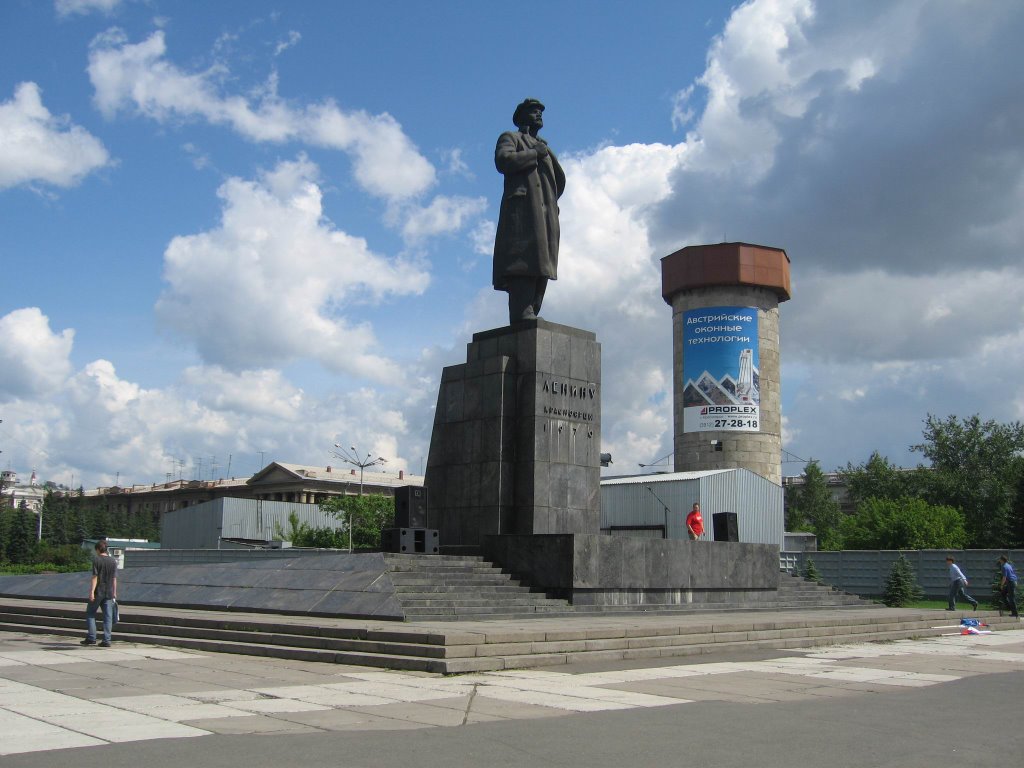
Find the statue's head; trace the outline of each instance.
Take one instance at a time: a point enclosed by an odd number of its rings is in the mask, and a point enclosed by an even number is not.
[[[541,115],[546,107],[538,100],[527,98],[516,107],[512,120],[515,125],[519,128],[535,126],[539,128],[543,125]]]

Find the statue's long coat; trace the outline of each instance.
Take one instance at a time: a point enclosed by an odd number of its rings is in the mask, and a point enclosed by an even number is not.
[[[498,140],[495,152],[495,166],[504,176],[504,186],[494,247],[493,284],[495,289],[506,290],[508,277],[543,277],[556,280],[559,243],[558,199],[565,189],[565,175],[552,151],[538,162],[537,146],[544,141],[523,132],[504,132]]]

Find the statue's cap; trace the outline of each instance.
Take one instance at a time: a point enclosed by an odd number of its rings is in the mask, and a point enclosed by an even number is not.
[[[517,126],[521,125],[521,118],[524,112],[531,108],[539,106],[542,111],[546,108],[539,100],[531,98],[527,98],[516,107],[512,120],[513,124]]]

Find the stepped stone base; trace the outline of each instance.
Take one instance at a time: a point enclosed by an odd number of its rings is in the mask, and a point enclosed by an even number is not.
[[[778,548],[772,545],[728,542],[686,541],[574,534],[489,536],[485,538],[485,556],[533,587],[550,595],[567,599],[574,605],[681,605],[693,603],[739,603],[759,600],[766,593],[776,594],[779,586]]]
[[[130,567],[119,572],[119,596],[125,612],[138,606],[273,613],[277,615],[405,621],[519,620],[601,613],[726,611],[863,606],[857,598],[786,575],[779,576],[774,548],[763,545],[692,543],[590,536],[513,537],[499,542],[511,564],[518,551],[520,563],[504,569],[479,557],[380,553],[348,555],[309,552],[305,556],[198,565]],[[88,586],[88,573],[0,577],[0,597],[82,601]]]
[[[505,621],[464,621],[453,624],[405,623],[252,614],[126,606],[115,632],[115,643],[132,642],[187,648],[205,652],[233,653],[449,674],[557,665],[579,662],[605,662],[728,653],[955,634],[960,616],[940,611],[901,610],[880,607],[833,610],[787,610],[764,613],[665,615],[656,614],[582,615],[524,622],[517,618]],[[80,638],[85,631],[82,603],[60,603],[0,598],[0,632],[38,633]],[[969,612],[997,630],[1021,628],[1020,622],[988,612]]]

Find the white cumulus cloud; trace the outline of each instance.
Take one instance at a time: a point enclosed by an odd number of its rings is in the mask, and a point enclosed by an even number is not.
[[[167,287],[157,304],[158,316],[193,342],[205,361],[235,371],[257,367],[279,367],[300,358],[317,360],[328,368],[380,380],[398,377],[391,360],[376,351],[377,343],[370,324],[351,320],[349,310],[360,303],[378,303],[387,297],[421,292],[429,282],[429,275],[413,262],[387,258],[373,252],[365,241],[334,228],[323,216],[317,166],[302,157],[292,162],[283,162],[256,180],[228,179],[218,191],[223,207],[220,225],[209,232],[177,237],[166,248],[164,275]]]
[[[39,308],[32,307],[15,310],[0,318],[0,399],[6,400],[10,398],[32,399],[52,393],[61,387],[72,371],[69,357],[73,344],[74,332],[71,328],[55,333],[51,330],[48,319]]]
[[[73,124],[67,116],[55,116],[44,106],[39,86],[32,82],[24,82],[16,86],[12,100],[0,102],[0,189],[38,182],[59,187],[70,187],[76,185],[88,174],[108,164],[110,158],[102,142],[80,126]]]
[[[295,105],[278,96],[276,74],[257,95],[228,93],[225,83],[230,76],[225,65],[219,63],[199,72],[186,72],[168,59],[164,32],[159,30],[140,43],[130,43],[122,31],[113,29],[95,38],[90,50],[88,70],[98,108],[108,117],[128,108],[156,121],[199,120],[228,127],[252,142],[297,142],[344,151],[352,158],[355,178],[367,192],[391,200],[403,200],[421,194],[435,184],[435,171],[392,116],[386,113],[374,115],[361,110],[346,111],[330,100],[307,105]]]
[[[112,14],[121,4],[123,0],[56,0],[55,7],[58,16],[63,18],[75,15],[87,15],[93,12],[98,12],[107,15]]]
[[[429,237],[456,232],[462,229],[471,221],[475,220],[486,210],[487,202],[483,197],[472,198],[460,196],[450,196],[438,195],[426,206],[414,206],[403,211],[405,222],[402,229],[404,238],[411,242],[417,242]]]
[[[792,259],[793,301],[781,305],[783,381],[787,439],[793,452],[841,464],[836,457],[866,456],[876,448],[902,462],[913,463],[906,446],[918,440],[925,413],[982,413],[986,418],[1019,419],[1019,404],[997,393],[1018,390],[1009,360],[1020,358],[1012,346],[1022,326],[1021,205],[1024,200],[1024,72],[1016,42],[1024,32],[1024,10],[1014,4],[988,4],[982,14],[975,5],[926,0],[852,4],[789,0],[753,0],[738,6],[709,50],[705,73],[679,90],[674,107],[676,124],[692,126],[685,140],[688,150],[670,177],[672,191],[646,213],[645,220],[656,253],[664,255],[685,245],[729,239],[785,248]]]

